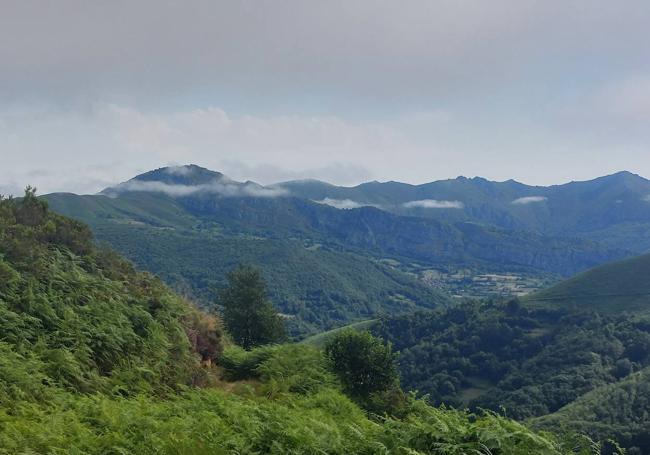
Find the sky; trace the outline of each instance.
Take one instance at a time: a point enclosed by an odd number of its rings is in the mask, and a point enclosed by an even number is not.
[[[29,183],[43,192],[66,191],[89,194],[160,166],[193,163],[224,173],[232,178],[268,184],[293,179],[316,178],[347,186],[370,180],[392,180],[419,183],[463,175],[544,185],[588,179],[626,169],[650,178],[650,54],[647,26],[650,21],[650,3],[646,0],[537,0],[329,0],[205,0],[115,0],[108,2],[80,0],[0,0],[0,194],[18,194]]]

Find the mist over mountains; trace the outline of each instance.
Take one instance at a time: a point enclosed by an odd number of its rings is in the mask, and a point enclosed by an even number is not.
[[[442,294],[462,296],[522,295],[589,268],[650,249],[650,203],[644,199],[650,192],[650,181],[629,173],[551,187],[532,187],[514,181],[492,182],[479,178],[460,178],[421,185],[371,182],[353,187],[342,187],[312,180],[291,181],[268,186],[231,180],[223,174],[194,165],[155,169],[93,195],[81,196],[60,192],[45,196],[53,210],[88,223],[100,241],[108,243],[140,266],[161,276],[173,287],[209,305],[228,268],[242,262],[259,264],[270,277],[272,296],[282,311],[295,322],[295,334],[304,334],[373,316],[379,311],[408,311],[416,307],[428,308],[446,301]]]
[[[526,185],[513,180],[494,182],[479,177],[471,178],[461,177],[418,185],[395,182],[370,182],[351,187],[337,186],[317,180],[296,180],[265,186],[249,181],[244,183],[232,181],[225,175],[194,165],[163,168],[140,175],[127,182],[104,190],[102,194],[112,195],[136,191],[161,193],[171,196],[205,195],[210,194],[221,197],[238,197],[269,198],[282,197],[303,199],[340,209],[356,209],[371,207],[397,215],[431,219],[446,222],[470,222],[509,230],[526,231],[553,237],[572,237],[600,242],[612,248],[642,253],[650,249],[649,225],[650,221],[650,181],[638,175],[625,171],[592,180],[545,187]]]

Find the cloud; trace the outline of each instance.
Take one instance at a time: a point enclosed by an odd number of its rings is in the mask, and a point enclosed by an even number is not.
[[[171,175],[186,176],[190,175],[192,173],[192,169],[188,166],[184,165],[173,165],[171,166],[167,166],[164,171],[166,173]]]
[[[547,201],[548,199],[547,197],[539,196],[530,196],[526,197],[522,197],[514,200],[511,203],[515,205],[527,205],[533,203],[537,203]]]
[[[322,200],[313,201],[320,204],[328,205],[334,207],[338,209],[353,209],[362,207],[367,206],[374,206],[371,204],[362,203],[347,199],[340,200],[338,199],[326,198]]]
[[[252,178],[257,181],[265,183],[280,183],[288,181],[317,179],[329,182],[334,182],[339,185],[355,185],[373,178],[372,173],[363,162],[359,164],[335,162],[319,166],[314,163],[313,167],[307,167],[299,169],[293,169],[285,164],[284,166],[277,164],[244,162],[240,160],[224,159],[219,164],[219,169],[226,174],[239,180],[244,180]]]
[[[279,187],[271,188],[264,187],[253,183],[237,183],[224,179],[220,179],[208,184],[193,185],[171,184],[155,181],[147,181],[131,180],[109,189],[104,192],[108,195],[115,195],[124,192],[158,192],[166,194],[173,197],[180,197],[187,196],[198,193],[216,194],[225,197],[251,197],[270,198],[284,196],[289,194],[287,190]]]
[[[434,199],[426,199],[424,200],[419,200],[407,202],[403,204],[404,207],[409,208],[416,208],[439,209],[460,209],[464,208],[464,204],[459,201],[433,200]]]
[[[606,86],[600,94],[601,107],[608,113],[627,121],[643,121],[646,126],[650,119],[650,75],[640,75],[630,76]]]
[[[480,175],[497,181],[512,178],[528,183],[545,184],[594,178],[635,164],[634,172],[650,175],[650,163],[647,159],[649,88],[647,25],[650,20],[650,1],[627,0],[624,7],[607,0],[552,2],[529,0],[409,0],[405,3],[382,0],[358,0],[257,2],[214,0],[111,2],[20,0],[1,3],[0,28],[0,181],[5,181],[10,167],[19,187],[32,182],[45,191],[93,192],[102,189],[90,180],[80,182],[90,164],[113,165],[91,179],[115,183],[170,162],[193,163],[264,184],[295,178],[319,178],[350,186],[369,178],[419,183],[461,175]],[[50,169],[57,176],[33,178],[26,174],[33,165]],[[573,118],[564,111],[576,108]]]
[[[650,194],[642,198],[643,201],[650,202]]]
[[[389,1],[363,0],[256,2],[209,1],[167,2],[140,0],[136,2],[89,2],[82,0],[64,0],[65,8],[58,3],[23,0],[5,3],[0,18],[0,97],[17,97],[33,92],[66,100],[98,92],[105,96],[133,97],[199,91],[221,98],[246,94],[292,98],[297,93],[335,96],[344,101],[352,97],[431,102],[450,93],[460,94],[503,87],[526,71],[539,76],[553,73],[544,62],[572,62],[576,54],[588,72],[607,65],[596,66],[604,57],[643,61],[649,7],[644,0],[627,0],[625,8],[604,0],[594,0],[586,6],[581,1],[541,2],[532,0],[454,1],[409,0],[404,4]],[[566,71],[566,66],[559,65],[558,72]]]

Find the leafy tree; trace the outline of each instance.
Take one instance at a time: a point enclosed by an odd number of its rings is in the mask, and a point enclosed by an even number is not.
[[[363,399],[368,398],[373,394],[390,390],[398,385],[398,376],[395,361],[396,357],[390,344],[384,344],[380,339],[375,337],[368,332],[360,332],[353,330],[345,330],[331,338],[325,347],[325,352],[332,365],[332,368],[340,378],[346,391],[353,397]]]
[[[219,294],[218,303],[224,308],[224,321],[229,332],[236,342],[248,351],[253,347],[280,341],[284,339],[286,335],[283,321],[272,304],[268,299],[266,285],[258,269],[249,266],[242,265],[228,274],[229,285]]]

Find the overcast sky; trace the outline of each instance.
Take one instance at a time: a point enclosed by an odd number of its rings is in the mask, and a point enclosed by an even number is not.
[[[268,183],[309,176],[348,185],[368,180],[397,180],[418,183],[461,175],[544,184],[587,179],[625,169],[650,177],[650,1],[544,0],[398,0],[257,0],[253,1],[77,0],[0,0],[0,193],[16,192],[30,182],[42,192],[65,191],[92,193],[142,171],[170,164],[196,163],[241,179]]]

